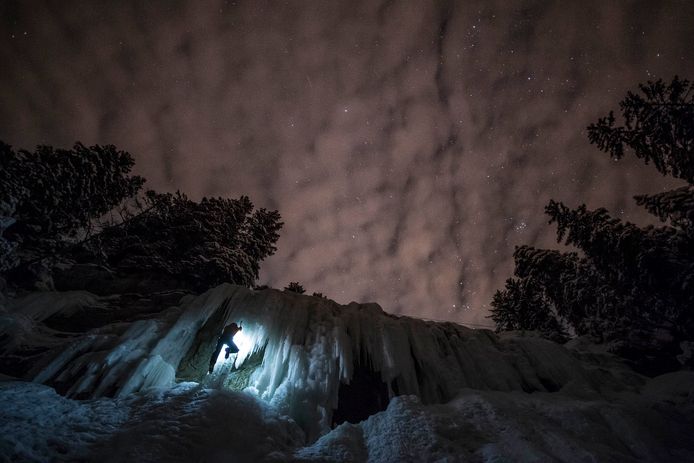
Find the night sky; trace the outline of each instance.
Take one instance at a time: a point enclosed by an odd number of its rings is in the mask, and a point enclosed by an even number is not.
[[[31,148],[38,143],[66,147],[79,140],[86,144],[112,144],[133,154],[151,189],[186,192],[196,200],[204,195],[249,196],[257,206],[280,210],[285,223],[277,254],[264,263],[260,281],[279,288],[295,280],[340,302],[377,301],[389,312],[485,325],[492,294],[512,272],[513,245],[554,246],[554,228],[547,225],[543,210],[550,197],[574,206],[584,202],[641,224],[648,218],[632,202],[633,194],[655,192],[675,184],[630,157],[616,164],[588,143],[584,127],[617,106],[626,91],[651,78],[694,77],[694,2],[612,1],[446,2],[352,1],[334,2],[190,1],[44,2],[3,0],[0,5],[0,139],[17,147]]]

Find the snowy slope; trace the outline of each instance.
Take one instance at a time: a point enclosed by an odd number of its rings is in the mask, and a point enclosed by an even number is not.
[[[404,396],[393,399],[386,410],[356,425],[345,423],[309,446],[298,450],[296,454],[303,461],[373,461],[396,462],[402,461],[529,462],[564,461],[572,462],[691,461],[694,454],[694,444],[691,439],[694,422],[692,415],[694,400],[694,374],[688,372],[669,375],[663,382],[672,387],[670,398],[681,382],[688,383],[688,396],[680,397],[676,406],[647,394],[620,393],[607,400],[598,398],[581,399],[562,393],[535,393],[531,395],[520,392],[484,391],[465,389],[452,401],[443,405],[422,405],[416,397]]]
[[[188,379],[202,380],[213,345],[225,324],[234,321],[241,323],[246,343],[235,364],[240,367],[255,353],[263,351],[262,364],[249,376],[248,389],[297,421],[312,439],[330,430],[333,410],[337,409],[340,383],[350,383],[356,364],[364,365],[384,382],[388,396],[410,394],[418,395],[424,403],[441,403],[454,397],[461,388],[508,391],[556,391],[568,384],[588,390],[598,390],[607,380],[584,365],[558,345],[533,337],[502,339],[487,331],[470,329],[450,323],[439,323],[386,315],[376,304],[351,304],[344,307],[326,299],[271,290],[255,291],[232,285],[223,285],[199,297],[186,301],[181,308],[165,311],[176,315],[135,321],[119,336],[108,334],[91,334],[81,337],[34,377],[37,382],[60,384],[71,397],[123,396],[150,387],[171,387],[175,382],[177,370],[198,371],[199,375]],[[209,334],[200,338],[199,333],[207,324]],[[34,301],[29,299],[28,310],[36,312]]]
[[[555,461],[578,462],[681,462],[694,461],[694,446],[691,437],[694,426],[694,373],[680,372],[651,380],[641,393],[624,392],[605,398],[582,399],[563,392],[530,394],[514,391],[507,392],[464,389],[449,404],[423,405],[416,396],[400,396],[393,399],[387,409],[358,424],[343,423],[308,446],[298,425],[252,394],[204,388],[194,383],[182,383],[169,390],[151,390],[116,399],[105,398],[82,401],[66,399],[47,386],[24,382],[0,382],[0,461],[199,462],[270,462],[285,461],[308,462],[404,462],[437,461],[460,462],[534,462]]]
[[[267,461],[275,454],[286,461],[294,448],[303,442],[303,433],[289,418],[280,416],[264,402],[246,394],[200,388],[191,383],[182,383],[169,390],[154,390],[117,399],[104,398],[82,401],[66,399],[47,386],[25,382],[0,382],[0,461],[34,461],[38,462],[61,461],[137,462],[204,461]]]
[[[327,299],[271,290],[256,291],[225,284],[197,297],[187,296],[179,304],[169,305],[166,299],[148,298],[148,304],[162,304],[154,311],[116,321],[68,335],[44,324],[66,326],[77,319],[104,317],[104,310],[114,310],[114,298],[100,298],[83,292],[45,293],[5,302],[3,355],[19,356],[32,351],[32,366],[23,376],[48,386],[22,382],[0,382],[2,454],[42,462],[47,454],[68,461],[87,456],[109,461],[191,461],[204,454],[202,461],[222,461],[232,455],[239,461],[506,461],[657,461],[667,457],[679,461],[694,460],[694,445],[681,436],[692,434],[694,375],[685,372],[650,381],[636,374],[609,355],[566,348],[535,337],[511,334],[500,337],[488,331],[386,314],[375,304],[339,305]],[[220,360],[211,376],[207,374],[208,361],[225,323],[240,322],[244,330],[235,338],[241,350],[237,359]],[[44,436],[53,426],[57,430],[52,441]]]

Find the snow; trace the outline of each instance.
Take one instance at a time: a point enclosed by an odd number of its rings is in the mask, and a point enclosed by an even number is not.
[[[675,406],[650,402],[635,394],[622,394],[609,400],[578,400],[562,393],[537,393],[530,395],[521,392],[481,391],[465,389],[454,400],[444,405],[423,405],[416,396],[401,396],[393,399],[386,410],[356,425],[343,424],[311,445],[296,451],[299,461],[377,461],[381,462],[424,461],[530,462],[547,461],[583,462],[590,461],[692,461],[694,445],[691,441],[692,422],[692,401],[686,410],[676,410]],[[679,429],[671,426],[675,415],[680,423],[687,423]]]
[[[453,324],[388,315],[377,304],[339,304],[323,298],[273,290],[256,291],[232,285],[222,285],[199,296],[183,298],[179,304],[128,322],[115,322],[62,341],[42,356],[28,378],[36,382],[0,382],[0,454],[10,460],[36,461],[81,459],[113,461],[352,461],[618,461],[694,460],[694,445],[689,437],[694,430],[694,372],[681,372],[649,380],[637,374],[608,353],[579,340],[564,347],[536,337],[511,332],[502,336]],[[7,302],[13,320],[28,320],[31,332],[52,314],[79,311],[83,306],[104,307],[104,299],[82,291],[28,297]],[[357,407],[340,394],[345,385],[358,383],[356,371],[367,371],[383,384],[388,408],[369,411],[362,422],[333,425],[333,415],[341,407]],[[244,326],[234,339],[241,351],[225,361],[223,349],[212,374],[207,375],[208,361],[223,327],[232,321]],[[10,350],[25,344],[26,337],[15,337]],[[50,331],[42,332],[48,346],[55,342]],[[184,372],[196,382],[180,382]]]
[[[643,389],[643,394],[650,396],[663,401],[669,401],[670,403],[687,405],[688,404],[694,404],[694,372],[690,371],[680,371],[662,375],[652,379]]]
[[[38,322],[42,321],[57,313],[65,315],[71,315],[87,307],[97,307],[101,305],[97,296],[86,291],[67,291],[63,292],[47,291],[40,291],[31,293],[17,300],[11,300],[8,306],[8,312],[21,312],[22,315]]]
[[[23,345],[53,345],[61,343],[56,339],[51,340],[51,335],[56,332],[47,328],[39,323],[57,313],[72,315],[87,307],[97,307],[101,305],[96,295],[83,291],[55,292],[45,291],[31,293],[19,299],[8,299],[2,302],[0,309],[0,337],[3,350],[12,350]]]
[[[149,390],[118,398],[104,398],[81,401],[64,398],[47,386],[25,382],[0,382],[0,453],[5,461],[73,461],[78,460],[112,462],[127,461],[152,462],[222,461],[251,462],[291,461],[300,462],[403,462],[408,461],[479,462],[598,461],[603,462],[644,461],[692,461],[694,450],[691,434],[694,429],[694,401],[691,395],[674,404],[669,401],[667,389],[691,391],[694,381],[691,371],[653,379],[644,388],[644,393],[623,392],[604,398],[578,399],[564,392],[527,394],[519,391],[487,391],[464,389],[449,403],[425,405],[416,395],[395,396],[385,410],[357,424],[343,423],[307,446],[302,429],[292,420],[258,397],[247,392],[207,389],[196,383],[180,383],[168,390]]]
[[[53,389],[36,383],[13,381],[0,382],[0,451],[1,461],[34,461],[38,462],[59,461],[75,461],[86,458],[89,446],[106,438],[118,428],[126,419],[129,411],[126,405],[109,399],[104,399],[82,402],[71,400],[58,395]]]
[[[128,461],[149,462],[228,461],[231,454],[235,461],[286,461],[292,450],[303,441],[303,433],[289,418],[280,416],[264,402],[244,393],[204,389],[193,383],[182,383],[166,391],[149,391],[118,399],[105,398],[83,401],[66,399],[47,386],[25,382],[0,382],[0,461],[85,461],[117,462]]]
[[[490,390],[556,391],[571,383],[573,387],[595,392],[612,372],[593,371],[557,344],[533,337],[500,338],[485,330],[472,330],[459,325],[388,315],[376,304],[352,304],[341,306],[327,299],[271,290],[255,291],[232,285],[222,285],[196,298],[188,298],[181,306],[164,311],[160,318],[134,321],[123,334],[90,334],[76,341],[34,377],[37,382],[66,384],[68,396],[84,398],[108,395],[120,397],[149,388],[171,388],[175,383],[176,372],[182,360],[194,346],[198,332],[217,311],[223,311],[216,333],[220,333],[224,325],[236,321],[244,327],[238,339],[243,347],[236,358],[236,367],[241,368],[252,355],[262,351],[263,361],[250,376],[247,389],[299,423],[311,441],[331,430],[333,410],[337,409],[340,384],[350,384],[356,363],[367,365],[386,385],[389,397],[412,394],[418,396],[425,403],[440,403],[452,399],[462,387]],[[15,307],[17,311],[37,313],[36,304],[31,298],[24,307]],[[230,366],[223,374],[233,375]]]

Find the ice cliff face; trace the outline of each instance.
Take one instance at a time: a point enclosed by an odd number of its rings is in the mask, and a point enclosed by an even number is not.
[[[391,397],[413,394],[425,404],[443,403],[455,398],[463,388],[488,391],[552,392],[561,390],[586,395],[639,386],[644,380],[606,355],[580,355],[553,343],[533,337],[499,337],[487,330],[472,330],[459,325],[388,315],[376,304],[339,305],[327,299],[273,290],[256,291],[232,285],[221,285],[198,297],[185,296],[178,305],[164,306],[127,322],[111,322],[62,341],[61,348],[44,354],[27,373],[34,381],[50,385],[71,398],[121,397],[150,388],[172,388],[178,381],[197,381],[211,388],[244,390],[255,395],[298,423],[310,443],[342,421],[358,422],[386,408]],[[27,324],[54,319],[67,326],[71,319],[99,318],[113,299],[96,297],[84,292],[43,293],[10,302],[7,312]],[[238,359],[219,363],[211,376],[207,374],[208,362],[223,327],[233,321],[243,325],[242,335],[236,336],[240,349]],[[14,338],[6,333],[7,345]],[[162,297],[160,304],[171,302]]]

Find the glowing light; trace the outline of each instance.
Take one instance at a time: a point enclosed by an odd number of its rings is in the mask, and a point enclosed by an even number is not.
[[[244,328],[244,329],[236,333],[233,339],[234,342],[240,351],[236,354],[233,353],[229,355],[229,361],[233,361],[237,358],[236,367],[240,366],[249,354],[253,346],[250,333]],[[225,359],[227,345],[225,343],[216,360],[215,368],[223,364],[228,359]]]
[[[235,335],[234,340],[235,344],[238,346],[239,350],[238,354],[238,358],[244,360],[249,354],[253,346],[251,339],[251,334],[248,330],[244,328]]]

